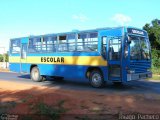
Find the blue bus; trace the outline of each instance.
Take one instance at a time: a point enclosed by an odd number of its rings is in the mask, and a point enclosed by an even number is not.
[[[104,86],[105,82],[112,82],[115,84],[120,84],[128,81],[137,80],[144,78],[149,78],[153,76],[150,70],[151,66],[151,49],[149,40],[147,32],[143,30],[137,28],[131,27],[116,27],[114,28],[104,28],[88,30],[67,32],[62,33],[50,34],[36,36],[32,36],[19,38],[15,38],[10,40],[10,46],[9,59],[10,65],[9,67],[11,71],[23,73],[29,73],[32,80],[37,82],[44,81],[47,76],[58,78],[62,78],[66,80],[77,81],[89,82],[92,86],[98,88]]]

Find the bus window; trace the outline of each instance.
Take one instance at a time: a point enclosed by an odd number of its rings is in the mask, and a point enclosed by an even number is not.
[[[121,55],[121,39],[117,38],[111,38],[109,42],[110,46],[109,44],[109,60],[119,60]]]
[[[20,39],[15,39],[17,40],[11,40],[11,52],[12,54],[16,53],[20,53]]]
[[[88,42],[87,47],[92,51],[97,51],[98,49],[98,33],[90,33],[88,38]]]
[[[67,34],[67,39],[68,43],[67,41],[68,45],[67,43],[67,49],[70,51],[75,51],[76,49],[76,35],[74,34],[69,34],[68,36]]]
[[[85,49],[85,42],[88,41],[87,36],[87,34],[85,33],[81,33],[79,34],[78,34],[77,47],[77,51],[84,51]]]
[[[98,34],[96,33],[90,33],[88,34],[86,33],[82,33],[78,35],[77,48],[78,51],[97,51],[98,47]]]
[[[41,50],[42,45],[41,42],[41,38],[39,37],[35,37],[37,38],[30,38],[29,41],[29,50],[27,50],[31,53],[40,52]]]
[[[47,52],[56,52],[57,41],[57,37],[55,36],[47,36],[43,38],[42,51]]]
[[[68,51],[67,46],[67,42],[66,35],[62,35],[64,36],[59,36],[59,44],[58,51],[60,52],[64,52]]]

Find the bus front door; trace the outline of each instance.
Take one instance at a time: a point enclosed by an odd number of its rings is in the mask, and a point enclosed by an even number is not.
[[[107,56],[106,54],[108,61],[108,80],[112,81],[113,82],[121,82],[122,80],[122,64],[121,60],[122,52],[122,41],[120,37],[107,37],[107,50],[105,50],[109,52],[106,52]]]
[[[25,38],[20,41],[22,41],[21,44],[21,50],[20,63],[21,61],[20,69],[21,73],[23,73],[27,72],[27,49],[28,43],[28,39]]]

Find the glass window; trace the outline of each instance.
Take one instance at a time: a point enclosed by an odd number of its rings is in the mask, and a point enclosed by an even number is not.
[[[147,41],[147,39],[143,37],[133,36],[129,36],[130,41],[131,39],[130,50],[130,58],[131,60],[146,59],[150,59],[150,48],[149,41]]]
[[[80,33],[79,35],[78,33],[77,47],[77,51],[97,51],[98,49],[98,34],[96,33]]]
[[[121,57],[121,39],[119,38],[111,38],[109,41],[109,60],[119,60]]]
[[[97,51],[98,49],[98,33],[90,33],[88,37],[89,37],[88,40],[88,42],[87,47],[92,51]]]
[[[32,53],[33,52],[40,52],[42,47],[41,38],[40,37],[36,37],[34,38],[30,38],[29,40],[29,44],[28,51]]]
[[[42,51],[47,52],[56,52],[57,44],[57,37],[55,36],[47,36],[43,38]]]
[[[75,51],[76,49],[76,34],[70,34],[68,35],[67,36],[67,42],[68,40],[67,47],[68,51]]]
[[[147,42],[145,38],[140,38],[141,46],[142,59],[150,59],[150,48],[149,45],[150,47],[149,42]]]
[[[85,51],[85,44],[87,40],[88,42],[87,34],[85,33],[82,33],[78,34],[77,47],[77,51]]]
[[[20,53],[20,39],[14,39],[16,40],[11,40],[11,53]]]
[[[140,47],[139,38],[135,36],[136,37],[133,36],[128,38],[131,40],[130,47],[130,55],[131,59],[140,59],[141,58]]]
[[[68,51],[67,46],[67,42],[66,35],[62,35],[64,36],[59,36],[59,44],[58,51],[61,52]]]

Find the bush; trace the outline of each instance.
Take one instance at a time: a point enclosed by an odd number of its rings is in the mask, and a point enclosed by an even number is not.
[[[152,68],[160,68],[160,50],[152,49]]]

